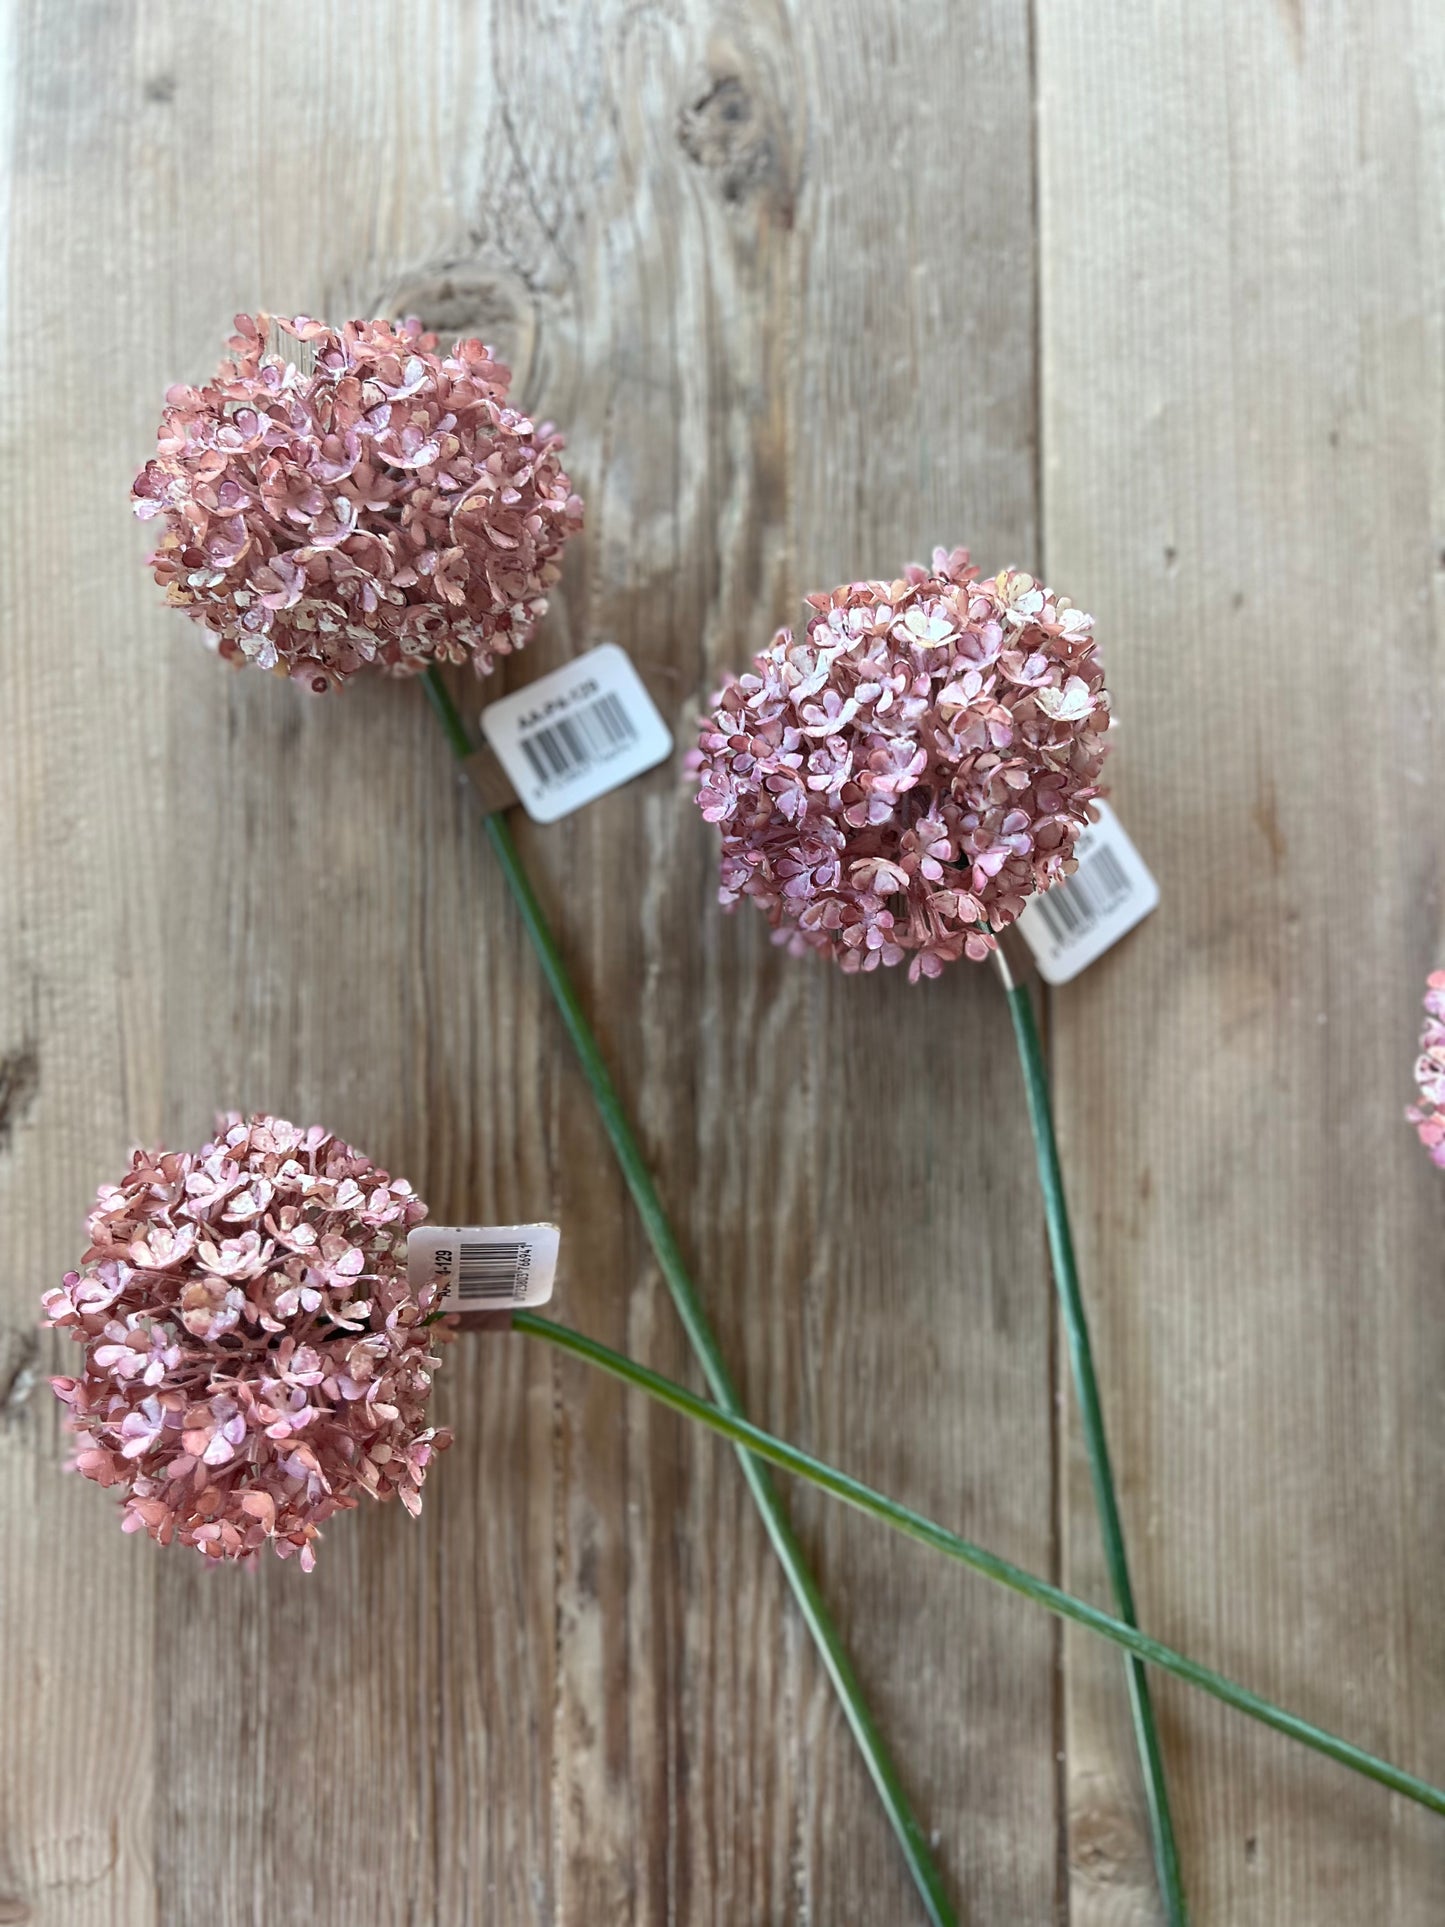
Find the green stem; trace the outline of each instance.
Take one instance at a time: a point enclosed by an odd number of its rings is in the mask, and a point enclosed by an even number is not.
[[[1047,1231],[1108,1572],[1119,1617],[1130,1626],[1138,1626],[1121,1519],[1107,1445],[1103,1414],[1076,1262],[1051,1107],[1047,1072],[1027,986],[1005,976],[1006,991],[1023,1073],[1047,1224]],[[1143,1665],[1133,1656],[1125,1663],[1136,1743],[1142,1767],[1157,1877],[1171,1923],[1183,1927],[1188,1914],[1151,1693]]]
[[[590,1338],[527,1311],[513,1313],[513,1329],[547,1342],[595,1366],[724,1437],[741,1449],[800,1477],[855,1508],[1058,1615],[1116,1644],[1133,1658],[1164,1670],[1259,1722],[1437,1814],[1445,1815],[1445,1791],[1255,1694],[1247,1688],[1159,1642],[1122,1619],[1114,1617],[932,1521]]]
[[[495,811],[485,817],[488,834],[588,1083],[596,1105],[681,1320],[718,1409],[742,1422],[740,1401],[624,1107],[504,817]],[[801,1549],[774,1482],[758,1459],[740,1450],[741,1468],[904,1854],[929,1920],[937,1927],[956,1927],[956,1917],[924,1831],[911,1808],[897,1769],[863,1695],[861,1685]],[[455,755],[464,761],[473,749],[460,713],[434,666],[423,673],[423,685]]]

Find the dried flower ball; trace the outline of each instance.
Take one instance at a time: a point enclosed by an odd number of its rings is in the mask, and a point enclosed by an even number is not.
[[[132,486],[135,513],[163,524],[150,564],[169,601],[201,623],[223,658],[285,674],[320,693],[371,666],[388,675],[410,675],[435,662],[471,661],[479,675],[527,641],[559,575],[562,545],[581,524],[582,506],[561,466],[562,437],[506,405],[510,374],[478,340],[461,340],[446,359],[418,321],[350,321],[337,330],[303,316],[273,325],[305,346],[308,369],[266,350],[272,317],[237,315],[230,360],[200,389],[178,384],[168,390],[155,452]]]
[[[727,908],[751,897],[792,951],[818,950],[853,972],[909,960],[911,981],[963,956],[984,959],[1025,901],[1074,869],[1073,848],[1097,791],[1111,714],[1090,618],[1020,571],[982,580],[964,550],[939,551],[930,570],[911,564],[900,581],[858,581],[806,599],[813,611],[801,638],[785,627],[744,675],[729,678],[700,729],[697,802],[723,835],[720,899]]]
[[[1415,1078],[1420,1090],[1420,1102],[1407,1111],[1408,1120],[1415,1125],[1420,1139],[1435,1165],[1445,1168],[1445,971],[1435,971],[1428,977],[1424,1005],[1426,1016],[1420,1040],[1420,1053],[1415,1068]]]
[[[411,1188],[320,1127],[302,1129],[273,1116],[226,1114],[199,1152],[136,1151],[120,1184],[102,1186],[87,1221],[90,1243],[79,1268],[43,1297],[46,1324],[69,1332],[85,1349],[81,1373],[51,1380],[79,1439],[74,1469],[121,1494],[124,1529],[193,1546],[209,1560],[251,1563],[266,1545],[310,1571],[321,1524],[366,1496],[399,1499],[416,1515],[429,1459],[451,1439],[426,1421],[439,1346],[454,1334],[433,1318],[435,1287],[413,1290],[406,1274],[406,1235],[427,1213]]]

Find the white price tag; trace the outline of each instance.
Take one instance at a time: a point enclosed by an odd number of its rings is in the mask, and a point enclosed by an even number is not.
[[[444,1287],[446,1311],[505,1311],[545,1303],[552,1295],[560,1240],[559,1228],[550,1224],[479,1227],[447,1227],[425,1223],[409,1232],[407,1239],[408,1280],[414,1289],[434,1282]]]
[[[1042,977],[1053,986],[1070,981],[1158,906],[1159,887],[1108,803],[1097,802],[1098,821],[1084,829],[1074,846],[1079,868],[1072,876],[1028,900],[1016,925],[1029,944]]]
[[[554,822],[665,760],[672,752],[672,736],[625,652],[614,643],[604,643],[559,669],[488,705],[481,713],[481,728],[531,819],[541,823]]]

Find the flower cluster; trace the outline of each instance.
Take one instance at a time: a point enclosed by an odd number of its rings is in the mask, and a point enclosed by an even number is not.
[[[726,907],[750,896],[765,910],[780,942],[829,954],[848,972],[897,964],[911,952],[910,980],[932,976],[961,955],[982,960],[1031,894],[1072,871],[1074,841],[1087,823],[1105,750],[1110,708],[1089,617],[1017,570],[981,581],[965,550],[937,550],[931,571],[912,564],[901,580],[858,582],[806,598],[813,611],[802,638],[783,628],[747,674],[729,679],[700,728],[698,804],[723,837],[720,899]]]
[[[318,1126],[304,1130],[275,1117],[228,1114],[200,1152],[136,1152],[121,1184],[102,1186],[86,1223],[90,1244],[80,1268],[43,1297],[46,1322],[70,1332],[85,1348],[82,1374],[51,1380],[80,1439],[73,1465],[88,1478],[121,1491],[124,1529],[194,1546],[209,1559],[253,1561],[265,1544],[311,1570],[319,1525],[366,1494],[419,1511],[426,1466],[451,1437],[425,1423],[439,1341],[453,1334],[429,1322],[435,1288],[413,1291],[406,1276],[406,1231],[426,1215],[412,1189]]]
[[[309,349],[309,370],[265,351],[271,317],[238,315],[227,361],[208,385],[169,388],[155,455],[136,479],[132,492],[137,516],[162,519],[165,530],[150,562],[167,598],[205,626],[222,657],[280,672],[322,692],[370,665],[403,676],[437,661],[472,661],[478,673],[526,642],[559,573],[562,544],[581,524],[582,509],[560,464],[561,436],[505,405],[511,373],[477,340],[462,340],[445,360],[418,322],[350,321],[337,331],[305,317],[275,324]]]
[[[1419,1104],[1408,1109],[1407,1115],[1436,1165],[1445,1168],[1445,971],[1435,971],[1428,977],[1424,1005],[1426,1017],[1420,1040],[1420,1054],[1415,1067],[1415,1077],[1421,1093]]]

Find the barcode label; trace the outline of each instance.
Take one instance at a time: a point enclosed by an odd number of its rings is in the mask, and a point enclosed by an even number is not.
[[[1038,901],[1039,916],[1047,927],[1057,946],[1084,934],[1102,917],[1107,916],[1129,891],[1129,880],[1113,850],[1104,847],[1080,858],[1078,871],[1063,884],[1043,894]]]
[[[499,1301],[510,1304],[524,1291],[530,1248],[524,1243],[515,1241],[495,1244],[476,1244],[463,1241],[458,1248],[455,1290],[459,1301]]]
[[[625,652],[609,642],[482,710],[482,730],[531,818],[542,823],[555,821],[655,766],[672,754],[672,737]]]
[[[636,741],[636,731],[616,695],[607,691],[571,716],[563,716],[553,724],[541,726],[532,736],[520,737],[518,746],[543,786],[565,782],[590,765],[607,761]]]
[[[449,1310],[508,1310],[547,1302],[552,1293],[560,1239],[557,1227],[549,1224],[488,1227],[452,1227],[424,1224],[411,1231],[407,1240],[408,1279],[415,1290],[428,1282],[442,1287]]]
[[[1029,899],[1017,925],[1029,944],[1041,974],[1051,985],[1068,982],[1147,916],[1159,902],[1159,887],[1108,803],[1098,803],[1098,821],[1086,829],[1076,842],[1077,872],[1047,891]]]

